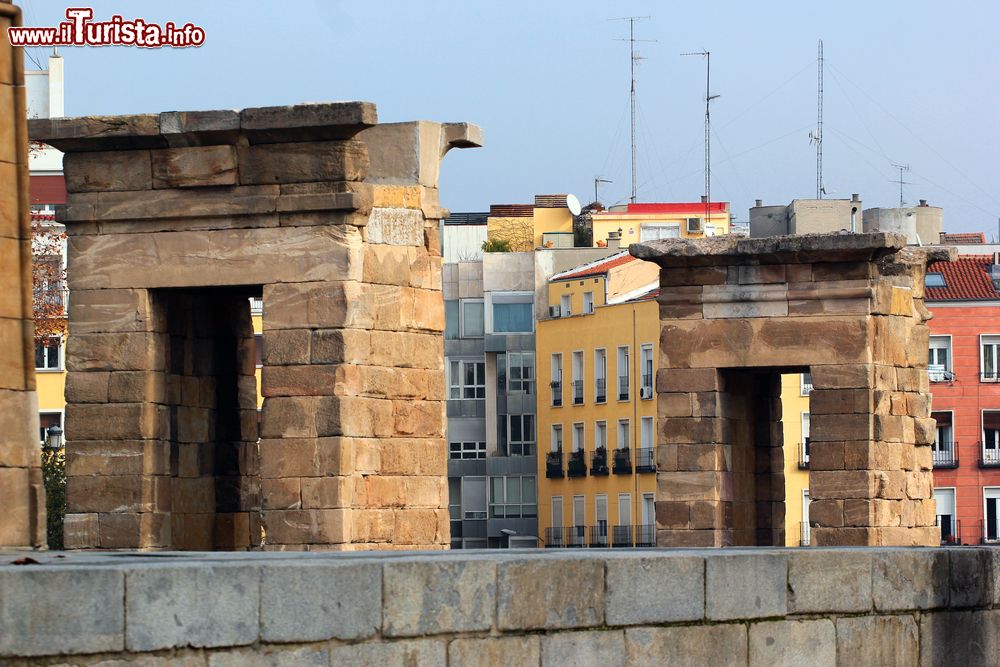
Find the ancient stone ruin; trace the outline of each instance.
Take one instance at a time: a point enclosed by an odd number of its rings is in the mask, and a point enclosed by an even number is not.
[[[3,278],[0,293],[0,506],[4,514],[0,522],[0,547],[26,548],[44,546],[46,541],[45,503],[40,464],[38,403],[36,394],[33,355],[32,291],[28,179],[28,143],[25,119],[25,95],[23,62],[19,51],[15,52],[6,37],[8,27],[21,25],[20,10],[5,0],[0,0],[0,86],[0,269]]]
[[[817,545],[935,545],[939,539],[932,496],[931,447],[935,434],[926,369],[929,313],[923,305],[924,272],[929,261],[954,258],[954,250],[907,249],[901,235],[876,233],[790,236],[755,239],[666,240],[630,246],[633,255],[660,265],[661,358],[657,377],[658,427],[656,517],[658,546],[784,545],[784,484],[779,377],[783,373],[811,373],[810,523]]]
[[[419,122],[378,125],[372,103],[346,102],[285,107],[31,121],[31,136],[64,151],[68,204],[61,217],[69,232],[69,333],[67,351],[67,548],[273,549],[448,548],[448,531],[439,228],[438,177],[440,159],[450,148],[480,146],[480,132],[474,125]],[[250,297],[263,299],[262,415],[258,415]]]

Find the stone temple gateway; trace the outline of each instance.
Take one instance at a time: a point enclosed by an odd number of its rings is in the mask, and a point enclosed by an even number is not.
[[[755,239],[666,240],[630,246],[633,255],[660,265],[660,363],[657,377],[658,409],[656,524],[658,546],[776,546],[784,544],[784,486],[779,375],[811,372],[809,485],[811,534],[817,545],[937,545],[939,540],[932,489],[932,444],[935,434],[926,369],[929,313],[923,305],[924,274],[928,261],[954,259],[954,249],[907,248],[902,235],[879,233],[790,236]]]
[[[64,151],[68,204],[61,217],[69,235],[69,333],[67,353],[67,548],[251,549],[447,548],[449,525],[447,498],[439,222],[446,213],[438,204],[439,161],[449,149],[480,146],[482,133],[474,125],[422,122],[377,125],[375,106],[369,103],[347,102],[267,108],[31,121],[31,137]],[[249,300],[263,298],[262,415],[256,411],[255,352]]]

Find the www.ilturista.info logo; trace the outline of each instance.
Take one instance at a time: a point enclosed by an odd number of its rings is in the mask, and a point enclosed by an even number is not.
[[[109,21],[92,22],[93,9],[85,7],[70,7],[65,12],[67,20],[54,27],[8,27],[8,36],[12,46],[135,46],[147,48],[171,47],[176,48],[201,46],[205,40],[204,28],[188,23],[180,27],[169,21],[163,25],[148,22],[140,18],[125,20],[121,15],[113,15]]]

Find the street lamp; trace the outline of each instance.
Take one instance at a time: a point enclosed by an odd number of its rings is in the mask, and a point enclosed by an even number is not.
[[[63,430],[59,425],[54,425],[47,428],[46,433],[45,448],[51,450],[58,450],[63,448],[64,442]]]

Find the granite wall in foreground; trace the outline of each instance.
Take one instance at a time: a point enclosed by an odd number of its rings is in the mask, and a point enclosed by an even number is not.
[[[771,665],[996,664],[1000,659],[1000,550],[986,548],[860,549],[815,548],[794,550],[764,549],[577,552],[504,551],[445,553],[396,552],[379,554],[261,553],[227,554],[39,554],[41,566],[0,565],[0,663],[13,665],[60,665],[116,667],[127,664],[214,667],[233,665],[641,665],[648,664]]]

